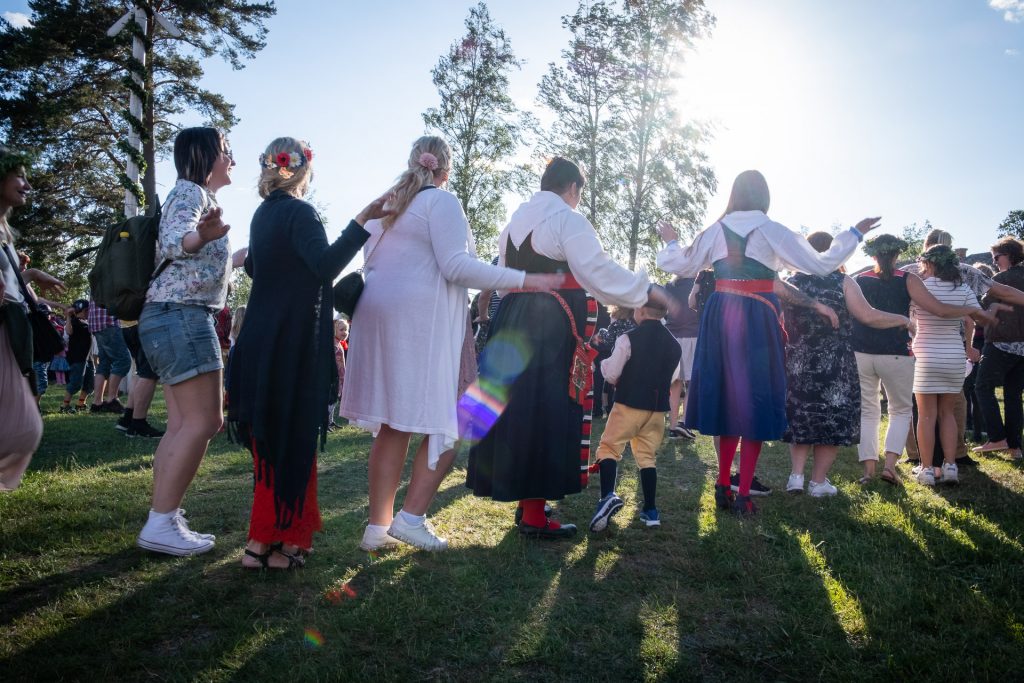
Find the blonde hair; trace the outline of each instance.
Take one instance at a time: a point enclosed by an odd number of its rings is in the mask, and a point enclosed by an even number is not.
[[[276,190],[282,190],[298,199],[304,197],[308,191],[312,176],[312,154],[308,143],[291,137],[280,137],[270,143],[260,158],[262,171],[258,183],[258,190],[260,197],[265,199]],[[283,169],[275,164],[268,168],[265,161],[269,155],[272,160],[282,153],[298,155],[303,162],[299,167]]]
[[[770,203],[770,193],[765,177],[757,170],[748,170],[739,174],[734,181],[724,216],[737,211],[759,210],[767,214]]]
[[[408,168],[401,175],[395,185],[390,188],[387,194],[389,195],[388,206],[394,213],[383,219],[384,228],[389,228],[400,215],[406,210],[413,199],[423,186],[433,184],[435,175],[451,169],[451,148],[442,138],[435,136],[422,136],[414,142],[408,160]],[[435,169],[431,169],[421,163],[420,159],[423,154],[430,154],[436,159],[437,165]]]
[[[937,228],[930,231],[925,238],[923,248],[927,249],[932,246],[939,245],[952,246],[952,236],[949,232]]]
[[[625,320],[631,318],[633,314],[633,309],[628,307],[618,306],[609,306],[609,314],[612,319],[619,320]]]
[[[247,306],[241,305],[236,308],[233,314],[231,329],[229,335],[231,339],[237,341],[241,329],[245,318]]]

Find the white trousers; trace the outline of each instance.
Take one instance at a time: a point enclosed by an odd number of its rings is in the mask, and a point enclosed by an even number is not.
[[[908,356],[880,355],[856,353],[861,389],[861,439],[858,449],[859,461],[878,460],[879,448],[879,428],[881,416],[879,385],[883,387],[887,396],[889,423],[885,438],[884,451],[902,455],[912,423],[912,410],[914,371],[915,358]]]

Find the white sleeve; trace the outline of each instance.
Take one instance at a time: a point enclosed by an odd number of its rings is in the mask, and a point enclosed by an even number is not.
[[[479,289],[515,289],[523,286],[525,272],[490,265],[479,260],[470,254],[471,242],[468,223],[460,204],[455,196],[442,191],[428,210],[428,227],[432,248],[441,273],[445,279],[457,285]]]
[[[634,273],[618,264],[604,250],[592,226],[582,215],[574,214],[560,226],[561,236],[559,240],[563,252],[573,275],[583,288],[589,292],[602,303],[637,308],[646,303],[650,282],[646,273]]]
[[[692,244],[683,248],[678,241],[673,241],[660,251],[657,256],[657,266],[663,270],[684,277],[695,277],[701,271],[711,265],[711,254],[714,244],[714,225],[700,232]]]
[[[631,358],[631,345],[628,334],[623,334],[618,337],[610,356],[601,362],[601,368],[604,379],[612,384],[616,384],[623,370],[626,363]]]
[[[831,247],[827,251],[818,253],[803,236],[778,223],[772,221],[758,228],[774,250],[778,258],[789,269],[815,275],[824,276],[836,270],[853,254],[862,237],[855,228],[844,230],[834,237]]]

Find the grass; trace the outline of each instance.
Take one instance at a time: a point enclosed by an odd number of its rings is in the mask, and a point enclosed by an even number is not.
[[[627,455],[619,490],[628,503],[607,532],[561,543],[526,542],[512,528],[512,507],[468,495],[463,458],[445,482],[431,514],[452,550],[435,556],[407,549],[374,557],[356,548],[366,519],[366,434],[348,427],[333,435],[320,463],[320,495],[326,528],[306,569],[291,574],[246,572],[239,568],[251,493],[251,462],[247,453],[218,436],[184,502],[195,528],[218,534],[216,550],[195,558],[165,558],[135,549],[134,538],[146,516],[154,441],[127,439],[113,429],[114,416],[58,415],[53,395],[44,400],[46,435],[20,490],[0,497],[0,680],[346,680],[459,681],[612,680],[1003,679],[1024,667],[1024,472],[1000,456],[985,457],[977,469],[962,470],[959,488],[890,487],[881,482],[860,488],[855,450],[844,448],[831,476],[841,492],[834,500],[787,496],[780,491],[789,471],[788,451],[779,443],[766,449],[758,475],[776,488],[756,519],[744,521],[714,511],[712,492],[715,458],[709,437],[690,444],[666,441],[659,454],[659,500],[664,526],[648,530],[637,521],[638,477]],[[598,495],[592,488],[557,505],[561,518],[586,526]]]

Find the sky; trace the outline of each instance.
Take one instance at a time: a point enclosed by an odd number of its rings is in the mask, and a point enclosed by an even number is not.
[[[881,215],[883,232],[898,233],[903,226],[928,220],[954,234],[954,244],[980,253],[994,241],[998,224],[1011,210],[1024,208],[1024,0],[706,0],[717,26],[685,60],[678,104],[686,116],[710,122],[716,135],[707,149],[720,184],[707,209],[708,224],[723,211],[734,176],[752,167],[764,172],[772,192],[771,217],[794,229],[824,230]],[[315,152],[315,200],[326,209],[329,236],[335,237],[362,206],[386,189],[403,169],[411,141],[425,132],[420,113],[439,102],[429,72],[450,44],[463,35],[469,0],[430,3],[278,0],[278,15],[268,23],[268,46],[240,72],[215,58],[204,62],[204,85],[234,103],[240,122],[228,135],[238,163],[232,185],[217,192],[236,246],[247,244],[249,220],[260,201],[255,190],[259,154],[274,137],[288,135],[309,140]],[[511,77],[511,96],[521,108],[535,110],[537,83],[569,40],[559,18],[576,10],[576,0],[491,0],[489,8],[526,64]],[[15,24],[28,10],[25,1],[0,0],[0,12]],[[162,195],[174,184],[174,165],[164,160],[157,170]],[[508,197],[509,213],[520,200]]]

